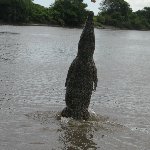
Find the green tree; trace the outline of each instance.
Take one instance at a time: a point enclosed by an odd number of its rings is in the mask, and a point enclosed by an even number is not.
[[[135,13],[140,19],[149,30],[150,28],[150,7],[144,7],[144,9],[143,10],[139,10],[136,12]]]
[[[32,7],[32,11],[30,21],[32,22],[46,24],[44,23],[49,23],[51,19],[51,13],[49,8],[45,8],[45,7],[38,4],[34,4],[33,2]]]
[[[32,1],[30,0],[1,0],[0,5],[0,12],[1,16],[0,19],[5,20],[3,21],[14,22],[27,22],[29,21],[29,17],[31,12],[31,7]]]
[[[62,25],[73,26],[79,26],[83,24],[86,18],[87,12],[85,8],[87,7],[87,4],[83,3],[83,0],[56,0],[54,4],[51,6],[51,10],[53,19],[57,21],[58,23]]]
[[[100,2],[100,11],[98,15],[98,21],[99,21],[107,25],[111,25],[119,27],[122,27],[125,22],[129,21],[129,17],[132,13],[132,9],[131,9],[129,4],[126,1],[122,0],[103,0],[101,4]],[[102,18],[102,22],[101,20]]]

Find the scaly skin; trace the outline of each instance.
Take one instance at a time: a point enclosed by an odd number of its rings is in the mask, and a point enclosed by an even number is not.
[[[82,33],[80,39],[78,46],[78,53],[76,57],[73,61],[69,69],[65,84],[66,90],[65,100],[67,107],[62,111],[61,115],[64,117],[72,117],[73,119],[82,120],[86,120],[88,119],[90,115],[88,111],[89,106],[92,93],[93,90],[96,90],[98,80],[97,77],[97,71],[93,58],[93,56],[95,48],[95,38],[94,31],[93,16],[94,16],[93,12],[89,12],[89,15]]]

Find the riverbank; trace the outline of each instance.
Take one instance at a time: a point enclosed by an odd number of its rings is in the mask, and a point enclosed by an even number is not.
[[[56,27],[69,28],[76,28],[80,29],[83,28],[84,24],[83,26],[62,26],[58,24],[47,24],[33,23],[3,23],[5,22],[1,23],[0,21],[0,26],[6,25],[19,26],[41,26],[52,27]]]
[[[48,24],[34,23],[10,23],[0,22],[0,26],[5,25],[20,26],[40,26],[55,27],[70,28],[76,28],[80,29],[84,27],[84,25],[82,26],[62,26],[58,24]],[[139,29],[135,29],[121,28],[113,26],[102,25],[102,24],[98,26],[96,23],[95,28],[97,29],[101,29],[116,30],[130,30],[145,31],[150,31],[150,30],[146,29],[141,29],[137,30]]]
[[[103,29],[116,30],[131,30],[144,31],[150,31],[149,29],[136,29],[124,28],[126,27],[122,28],[124,27],[121,28],[113,26],[103,25],[99,26],[95,26],[95,28],[99,29]]]

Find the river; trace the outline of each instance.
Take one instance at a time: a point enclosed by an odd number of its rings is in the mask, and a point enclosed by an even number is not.
[[[82,29],[72,29],[56,27],[28,26],[0,26],[0,149],[3,150],[150,150],[150,58],[150,31],[110,30],[101,30],[95,29],[96,41],[96,48],[94,58],[98,72],[98,84],[97,91],[93,93],[90,106],[91,118],[89,121],[75,121],[71,119],[61,118],[58,115],[65,106],[64,98],[65,96],[65,81],[68,69],[77,52],[77,46]]]

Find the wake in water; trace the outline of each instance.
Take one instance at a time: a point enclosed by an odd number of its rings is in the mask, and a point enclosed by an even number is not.
[[[69,118],[61,117],[61,112],[55,111],[37,111],[32,113],[26,114],[27,118],[35,121],[43,126],[42,128],[43,132],[48,132],[53,133],[54,136],[57,136],[58,140],[56,141],[63,145],[61,149],[76,149],[80,150],[87,149],[91,149],[95,150],[100,148],[98,144],[96,144],[100,142],[98,141],[103,141],[113,134],[120,132],[121,132],[126,128],[121,125],[115,122],[111,121],[109,117],[101,116],[97,114],[92,110],[89,110],[90,114],[90,115],[89,119],[85,121],[83,120],[74,120],[73,118]]]
[[[27,114],[25,115],[30,119],[32,119],[39,122],[39,123],[44,124],[48,126],[51,125],[52,122],[55,123],[59,124],[64,127],[83,127],[81,128],[85,127],[90,126],[88,127],[93,127],[97,130],[104,130],[110,132],[120,129],[124,128],[123,126],[115,122],[110,120],[109,117],[102,116],[97,114],[91,109],[89,109],[90,114],[90,118],[87,121],[83,120],[74,120],[73,118],[69,118],[63,117],[61,116],[61,112],[49,111],[44,111],[46,112],[39,111]]]

